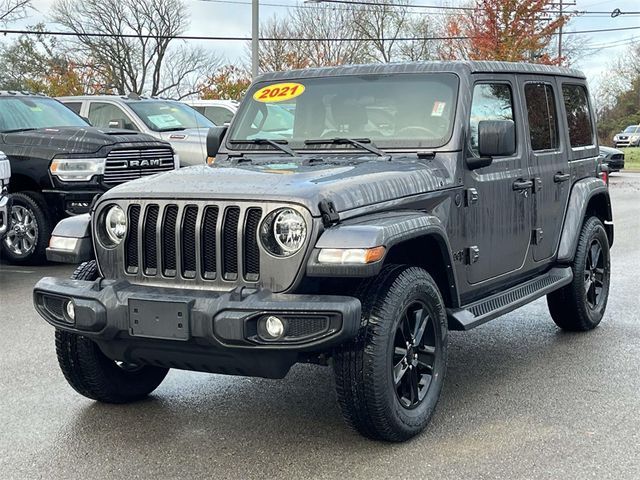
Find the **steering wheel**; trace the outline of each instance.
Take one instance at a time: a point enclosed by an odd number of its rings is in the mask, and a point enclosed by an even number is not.
[[[426,134],[431,137],[440,137],[437,133],[425,127],[419,126],[408,126],[402,128],[396,132],[396,135],[406,134],[407,133],[414,132],[422,134]]]

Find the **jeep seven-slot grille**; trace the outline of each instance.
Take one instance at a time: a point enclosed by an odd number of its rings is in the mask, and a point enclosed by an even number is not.
[[[108,153],[106,161],[103,182],[109,184],[117,184],[155,174],[172,170],[174,167],[174,158],[172,149],[168,147],[163,147],[159,148],[135,149],[116,149]]]
[[[145,206],[131,205],[128,210],[129,228],[124,247],[125,253],[125,270],[131,274],[138,274],[140,250],[145,275],[150,276],[181,277],[185,279],[201,278],[205,280],[215,280],[219,276],[225,281],[237,281],[241,275],[245,281],[254,282],[260,279],[260,250],[258,244],[258,230],[262,215],[262,209],[257,207],[241,208],[237,206],[198,205],[186,204],[182,208],[172,203],[161,208],[158,204],[152,203]]]

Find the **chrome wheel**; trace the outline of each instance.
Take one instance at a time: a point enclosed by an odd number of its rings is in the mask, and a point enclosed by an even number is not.
[[[27,257],[35,250],[38,239],[38,225],[33,211],[26,207],[19,205],[13,205],[11,213],[12,227],[7,233],[4,241],[7,249],[16,257]]]
[[[405,310],[396,331],[394,342],[392,377],[396,394],[402,406],[408,409],[416,408],[426,396],[433,379],[437,353],[437,345],[435,329],[433,318],[429,314],[425,305],[421,302],[416,301],[408,306]]]

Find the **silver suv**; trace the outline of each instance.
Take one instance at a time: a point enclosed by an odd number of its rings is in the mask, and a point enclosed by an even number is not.
[[[184,103],[172,100],[140,97],[134,94],[127,96],[88,96],[60,97],[59,100],[76,113],[88,119],[91,125],[100,128],[117,128],[134,130],[149,134],[170,143],[180,158],[180,165],[185,166],[204,164],[206,160],[206,138],[209,128],[215,125],[203,115]]]
[[[8,195],[8,185],[11,174],[11,170],[9,161],[4,153],[0,151],[0,239],[3,238],[9,227],[10,217],[9,213],[11,208],[10,205],[10,199]]]

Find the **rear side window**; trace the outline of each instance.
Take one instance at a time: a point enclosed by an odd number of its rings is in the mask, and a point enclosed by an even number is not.
[[[566,84],[562,87],[571,147],[577,147],[593,145],[593,131],[586,89],[581,85],[574,85]]]
[[[551,85],[542,83],[527,83],[524,88],[529,127],[530,142],[532,150],[536,151],[547,150],[555,150],[559,147],[557,117],[553,89]]]
[[[82,103],[80,102],[64,102],[64,105],[70,109],[77,114],[80,115]]]
[[[233,113],[227,109],[223,107],[213,106],[206,106],[204,112],[205,116],[211,120],[215,125],[221,126],[229,123],[233,117]]]
[[[478,154],[478,122],[486,120],[514,120],[512,95],[510,86],[502,83],[477,84],[474,88],[470,119],[470,148],[473,153]]]

